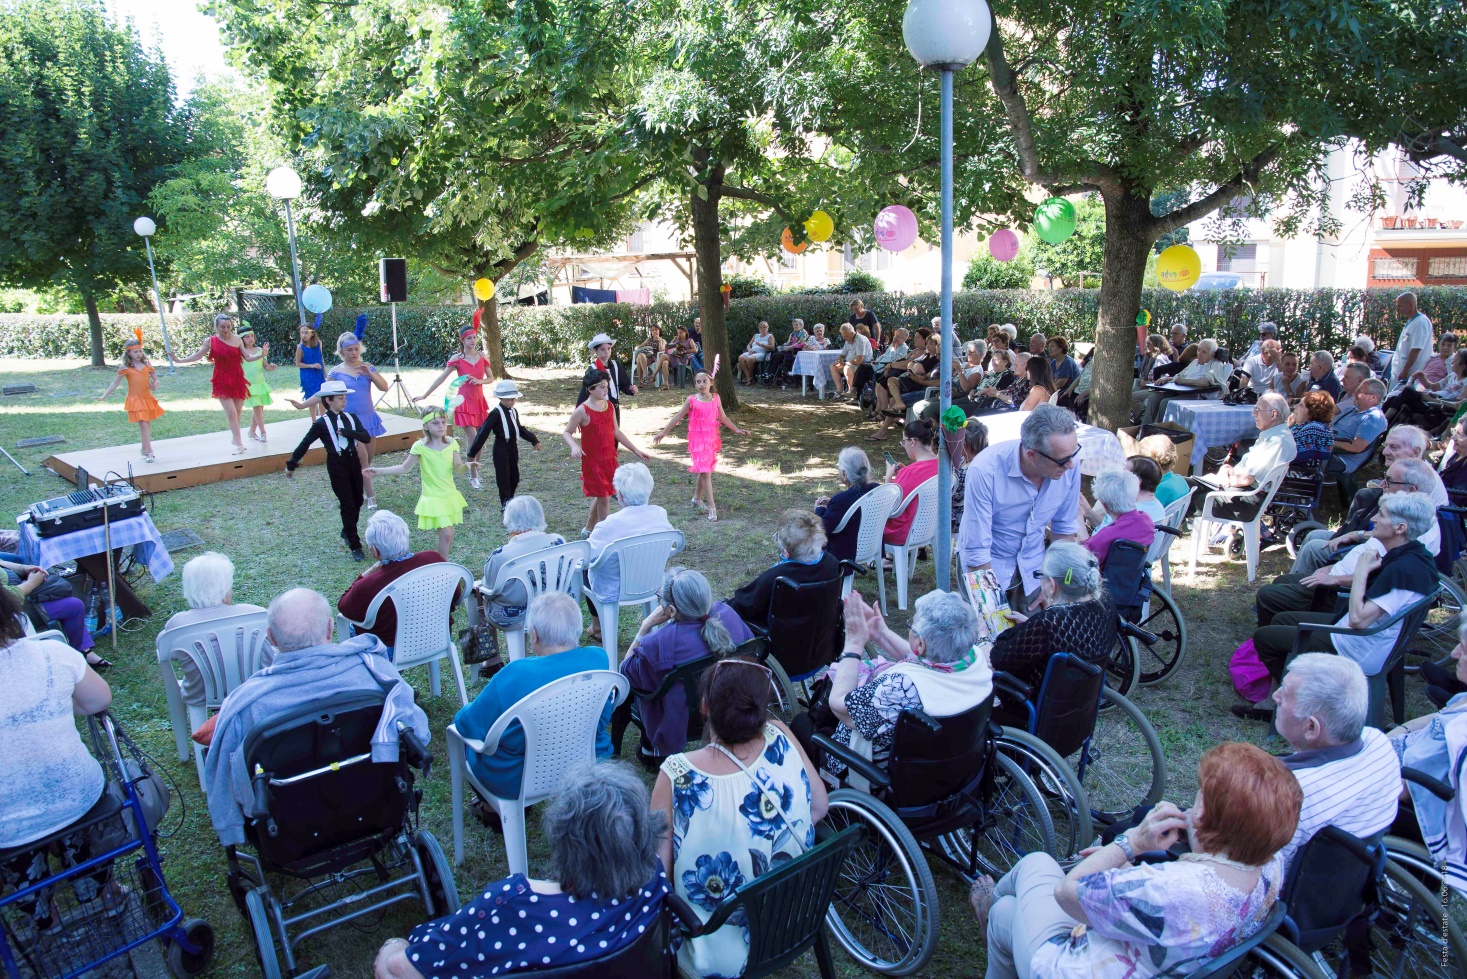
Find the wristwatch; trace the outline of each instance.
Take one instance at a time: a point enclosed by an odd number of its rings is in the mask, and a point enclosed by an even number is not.
[[[863,659],[862,655],[856,652],[844,651],[840,656],[838,661],[844,661],[848,659],[860,660]]]
[[[1113,841],[1122,851],[1129,862],[1134,862],[1136,858],[1135,850],[1128,839],[1126,834],[1122,833],[1116,837]]]

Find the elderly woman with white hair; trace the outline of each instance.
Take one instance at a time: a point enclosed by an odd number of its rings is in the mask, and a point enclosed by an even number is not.
[[[768,628],[768,615],[776,579],[783,577],[800,584],[830,580],[840,575],[840,561],[827,547],[827,537],[821,517],[808,511],[790,508],[781,514],[773,537],[779,559],[754,579],[739,588],[729,600],[729,607],[744,621],[764,630]]]
[[[233,588],[234,566],[225,554],[210,551],[197,556],[187,562],[181,571],[182,595],[190,608],[172,615],[165,624],[162,631],[184,626],[198,625],[229,616],[254,612],[263,613],[266,609],[249,603],[234,604]],[[200,706],[204,705],[204,688],[201,674],[191,657],[185,657],[180,663],[183,674],[182,694],[186,706]],[[269,665],[274,655],[274,648],[267,644],[262,652],[262,666]]]
[[[852,505],[878,485],[871,479],[871,462],[865,451],[857,446],[848,446],[839,452],[836,462],[838,475],[845,488],[831,497],[821,497],[815,501],[814,513],[821,518],[827,537],[826,549],[836,560],[854,560],[860,521],[853,519],[837,534],[836,529]]]
[[[1140,482],[1138,476],[1126,469],[1109,469],[1095,476],[1092,487],[1097,503],[1104,508],[1106,519],[1083,544],[1103,566],[1112,545],[1117,540],[1130,540],[1148,548],[1156,536],[1155,524],[1151,516],[1138,508]]]
[[[372,513],[363,538],[375,562],[359,575],[341,596],[337,604],[338,611],[349,620],[364,621],[373,601],[389,584],[412,570],[446,560],[438,551],[430,550],[414,553],[411,549],[410,529],[403,519],[391,511],[381,510]],[[377,636],[387,648],[390,657],[396,640],[397,612],[391,600],[385,600],[378,610],[373,627],[361,631]]]
[[[564,537],[546,532],[547,523],[542,505],[535,496],[515,496],[504,505],[502,523],[509,536],[507,541],[493,551],[484,566],[483,581],[485,586],[492,589],[502,567],[516,558],[565,543]],[[521,627],[528,602],[528,596],[522,581],[514,579],[492,593],[483,611],[491,623],[502,629],[517,629]]]
[[[619,465],[613,477],[613,486],[620,509],[601,520],[590,533],[587,542],[594,562],[612,544],[623,539],[653,533],[674,531],[664,508],[650,503],[655,481],[646,465],[638,462]],[[588,574],[589,587],[594,594],[604,600],[613,600],[619,596],[620,576],[618,559],[614,555]],[[599,635],[599,625],[593,620],[593,633]]]
[[[542,836],[550,848],[547,879],[534,879],[518,874],[487,886],[451,915],[415,927],[408,938],[392,938],[378,951],[374,979],[450,979],[470,975],[511,975],[585,963],[623,950],[656,925],[670,884],[657,852],[667,824],[663,813],[652,809],[646,786],[627,765],[606,762],[580,764],[566,771],[542,818]]]

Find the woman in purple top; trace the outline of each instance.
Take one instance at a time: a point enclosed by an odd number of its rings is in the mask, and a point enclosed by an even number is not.
[[[661,603],[642,623],[621,668],[636,690],[653,691],[675,667],[708,656],[727,656],[738,645],[752,638],[751,630],[727,604],[713,602],[710,584],[700,572],[679,567],[668,568],[659,595]],[[671,688],[659,701],[635,697],[645,733],[640,750],[641,761],[655,770],[663,758],[680,752],[688,742],[688,708],[685,689],[680,685]],[[620,734],[630,720],[631,699],[613,720],[613,744],[620,744]]]
[[[1096,557],[1103,567],[1113,541],[1122,539],[1134,541],[1144,547],[1149,547],[1155,538],[1155,524],[1151,516],[1136,508],[1140,485],[1138,477],[1128,470],[1114,469],[1105,471],[1096,476],[1092,487],[1097,502],[1104,507],[1107,517],[1084,544]]]

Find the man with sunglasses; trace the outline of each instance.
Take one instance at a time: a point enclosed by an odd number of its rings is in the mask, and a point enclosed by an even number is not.
[[[1019,440],[994,444],[983,450],[968,466],[958,544],[965,570],[993,570],[998,581],[1010,587],[1010,605],[1021,612],[1029,612],[1040,588],[1038,578],[1048,535],[1054,540],[1075,540],[1079,528],[1080,452],[1077,422],[1072,412],[1054,405],[1039,404],[1022,424]]]

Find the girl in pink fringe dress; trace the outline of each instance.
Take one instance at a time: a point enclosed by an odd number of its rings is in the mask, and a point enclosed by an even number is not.
[[[713,381],[711,373],[701,372],[695,376],[694,385],[697,393],[688,397],[681,409],[654,439],[654,445],[659,443],[686,417],[688,421],[688,445],[692,463],[689,470],[697,475],[696,487],[690,504],[697,509],[706,510],[710,521],[718,520],[712,485],[712,475],[716,467],[718,453],[721,448],[721,426],[739,435],[748,435],[748,431],[739,429],[724,413],[719,397],[712,392]]]

